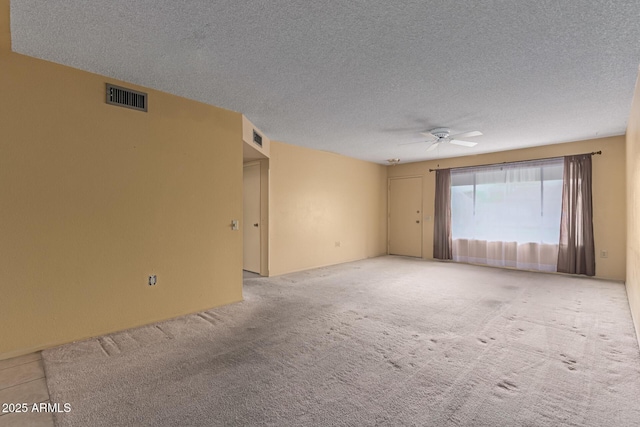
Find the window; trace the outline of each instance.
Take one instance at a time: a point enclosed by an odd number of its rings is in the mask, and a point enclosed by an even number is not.
[[[451,171],[451,214],[452,240],[461,239],[505,242],[558,244],[562,204],[563,158],[478,167],[455,169]]]

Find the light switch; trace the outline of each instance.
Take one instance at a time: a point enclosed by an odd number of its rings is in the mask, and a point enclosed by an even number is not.
[[[237,230],[239,229],[238,220],[232,220],[231,225],[231,229],[233,230]]]

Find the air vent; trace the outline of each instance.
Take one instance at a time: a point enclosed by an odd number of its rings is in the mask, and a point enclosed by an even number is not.
[[[253,142],[262,147],[262,136],[259,134],[254,130],[253,133]]]
[[[147,94],[129,89],[116,86],[106,83],[106,102],[109,104],[125,107],[141,111],[147,111]]]

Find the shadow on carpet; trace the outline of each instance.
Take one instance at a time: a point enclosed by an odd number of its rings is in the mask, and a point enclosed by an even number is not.
[[[245,302],[43,351],[51,402],[69,402],[73,410],[55,416],[58,426],[218,426],[241,425],[307,426],[427,425],[440,426],[636,426],[640,424],[640,355],[633,330],[624,284],[606,281],[427,261],[388,256],[276,277],[244,280]]]

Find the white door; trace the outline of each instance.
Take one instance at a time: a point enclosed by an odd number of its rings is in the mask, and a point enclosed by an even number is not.
[[[243,269],[251,272],[260,273],[260,195],[260,165],[258,164],[244,166],[243,171],[243,221],[242,225],[243,231]]]
[[[388,240],[389,254],[417,257],[422,257],[422,177],[413,177],[411,178],[393,178],[389,180],[389,224]]]

